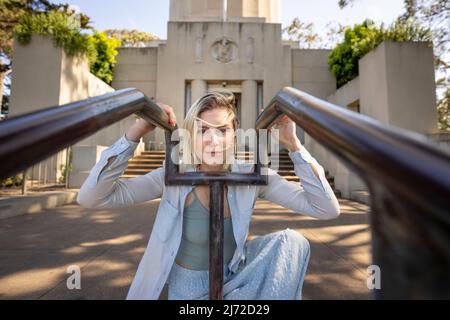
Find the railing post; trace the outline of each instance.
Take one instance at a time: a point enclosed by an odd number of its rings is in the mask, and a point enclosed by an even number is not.
[[[27,192],[27,185],[26,187],[27,181],[27,170],[24,170],[22,173],[22,195],[25,195]]]
[[[67,189],[69,184],[68,181],[69,177],[70,159],[70,153],[71,147],[68,147],[66,150],[66,158],[65,163],[66,161],[65,169],[66,167],[65,174],[65,178],[64,176],[65,184],[65,188]]]
[[[210,186],[210,233],[209,256],[209,300],[223,300],[223,249],[224,229],[223,225],[224,213],[224,183],[220,182],[212,182]]]

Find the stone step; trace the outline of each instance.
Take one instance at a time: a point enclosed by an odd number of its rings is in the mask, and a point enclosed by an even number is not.
[[[154,150],[156,151],[145,151],[141,152],[141,155],[165,155],[165,151],[160,151]],[[240,152],[237,153],[239,154],[253,154],[253,152],[244,151],[240,151]]]
[[[163,150],[153,150],[151,151],[145,151],[141,152],[142,155],[155,154],[164,154],[165,156],[165,151]]]
[[[164,159],[165,158],[165,154],[144,154],[146,155],[141,154],[141,155],[136,156],[133,158],[151,159],[156,158],[160,158]],[[253,155],[237,155],[237,158],[253,158]],[[291,158],[284,158],[286,157],[281,158],[280,156],[280,159],[284,160],[288,160]]]
[[[154,158],[165,158],[165,154],[155,154],[151,153],[153,154],[143,154],[133,157],[136,158],[143,158],[147,159]]]
[[[145,170],[149,171],[154,170],[160,167],[162,167],[162,164],[154,164],[144,165],[141,164],[137,165],[128,165],[127,170],[133,169],[134,170],[138,169]]]
[[[128,163],[129,165],[133,164],[134,165],[143,164],[141,165],[154,164],[162,164],[163,162],[162,160],[156,159],[134,159],[136,158],[129,160]]]
[[[140,153],[142,154],[140,155],[165,155],[165,151],[144,151]],[[237,154],[241,154],[252,155],[255,153],[246,151],[248,152],[239,151],[241,152],[237,152]],[[282,153],[278,153],[279,156],[288,157],[289,157],[289,153],[285,152],[280,152]]]
[[[140,155],[133,158],[128,161],[128,166],[121,178],[128,179],[144,175],[162,166],[165,159],[165,151],[145,151]],[[295,173],[293,163],[287,152],[283,152],[279,154],[275,160],[269,158],[270,160],[269,164],[276,166],[278,174],[288,181],[299,182],[300,180]],[[240,160],[246,160],[250,162],[254,160],[251,152],[240,152],[236,158]],[[329,176],[329,171],[325,170],[326,177],[337,196],[340,196],[340,191],[334,189],[334,177]]]
[[[130,170],[134,170],[136,172],[143,172],[143,175],[144,174],[152,170],[154,170],[162,166],[162,163],[137,164],[132,163],[127,166],[126,172],[130,172]],[[290,175],[295,176],[295,172],[293,166],[280,166],[277,171],[280,175],[284,176],[288,176]],[[326,176],[328,180],[334,179],[335,178],[329,176],[326,171]]]
[[[141,164],[137,165],[128,165],[126,171],[131,170],[138,170],[148,172],[156,169],[163,166],[161,165],[163,164],[154,164],[144,165]],[[291,175],[295,175],[295,171],[290,167],[280,167],[277,171],[280,175],[284,175],[288,174]]]
[[[127,168],[122,176],[127,178],[130,177],[135,177],[139,176],[144,175],[152,171],[153,170],[138,168]],[[284,178],[290,181],[299,181],[299,178],[296,176],[294,171],[289,170],[281,171],[282,170],[278,171],[278,174]],[[330,184],[330,185],[334,184],[334,177],[327,177],[327,179]]]

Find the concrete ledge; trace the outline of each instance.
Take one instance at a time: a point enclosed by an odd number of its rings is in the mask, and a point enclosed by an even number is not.
[[[352,191],[351,194],[351,200],[352,200],[369,205],[370,205],[370,193],[367,191],[362,190],[360,191]]]
[[[76,197],[78,193],[78,189],[72,191],[51,191],[38,195],[20,196],[8,197],[0,199],[0,219],[3,219],[31,213],[37,213],[43,210],[57,207],[76,202]]]

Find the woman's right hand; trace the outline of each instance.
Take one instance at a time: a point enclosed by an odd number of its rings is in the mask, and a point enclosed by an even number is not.
[[[128,139],[135,142],[139,142],[140,138],[149,132],[155,129],[156,126],[141,118],[137,121],[127,130],[125,134]],[[176,124],[176,117],[172,107],[163,103],[157,102],[159,103],[155,103],[162,108],[166,112],[168,116],[170,125],[175,126]]]

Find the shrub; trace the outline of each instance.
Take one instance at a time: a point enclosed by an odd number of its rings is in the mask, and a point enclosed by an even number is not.
[[[328,59],[328,64],[331,72],[336,78],[338,88],[357,77],[359,73],[358,66],[358,61],[367,53],[373,50],[383,41],[390,40],[398,42],[413,41],[428,41],[432,46],[432,35],[430,30],[419,26],[418,24],[409,20],[403,20],[399,19],[389,27],[385,28],[383,23],[379,28],[371,19],[366,19],[362,24],[358,24],[354,26],[346,28],[343,42],[337,45],[332,51]]]
[[[116,62],[115,58],[118,53],[116,48],[121,45],[120,41],[114,38],[110,38],[104,33],[97,33],[89,38],[94,47],[96,52],[96,56],[91,56],[90,65],[90,71],[95,75],[110,85],[113,79],[114,69]]]
[[[115,58],[117,54],[116,48],[120,45],[120,41],[108,37],[102,33],[95,33],[91,35],[83,32],[78,16],[59,11],[49,11],[51,12],[29,15],[25,15],[15,27],[14,32],[15,36],[19,43],[26,45],[28,44],[33,34],[48,36],[52,38],[55,46],[63,48],[68,55],[86,55],[88,58],[91,72],[96,76],[109,84],[112,82],[114,67],[116,63]]]
[[[71,16],[63,12],[57,11],[49,11],[51,12],[28,15],[24,15],[14,29],[15,36],[19,43],[25,45],[29,43],[33,34],[48,36],[52,38],[55,46],[64,48],[67,54],[72,55],[84,54],[95,55],[95,49],[91,40],[89,42],[89,35],[82,33],[79,22],[75,16]]]

